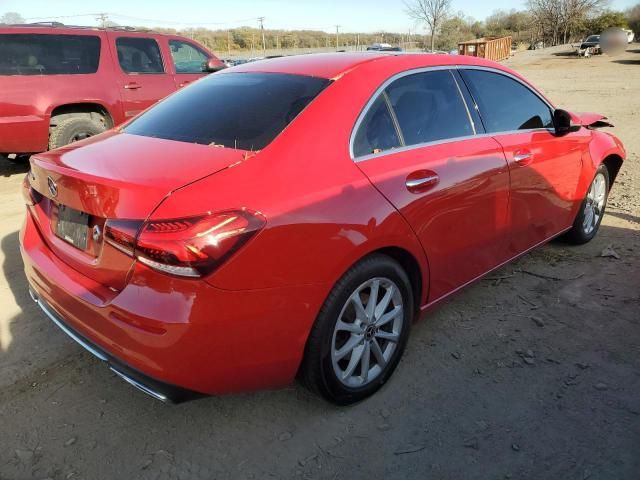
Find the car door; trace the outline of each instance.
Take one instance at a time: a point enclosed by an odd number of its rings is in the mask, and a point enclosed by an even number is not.
[[[175,39],[170,39],[168,43],[175,72],[174,77],[174,83],[177,88],[181,88],[194,81],[206,75],[208,73],[203,70],[203,65],[209,60],[210,56],[201,49],[194,45],[183,40]]]
[[[510,250],[512,254],[518,254],[551,238],[572,226],[574,209],[582,166],[583,154],[588,146],[589,135],[585,130],[558,136],[553,129],[552,107],[528,86],[514,77],[496,71],[466,68],[459,70],[477,105],[487,132],[492,134],[502,146],[509,165],[511,180],[511,231]]]
[[[505,254],[508,230],[509,175],[506,160],[499,144],[492,137],[476,135],[476,127],[482,128],[474,112],[469,112],[453,71],[435,68],[417,72],[407,72],[392,81],[374,97],[361,117],[352,140],[352,153],[357,165],[368,177],[374,185],[403,215],[417,235],[428,257],[430,276],[429,301],[433,301],[455,290],[508,259]]]
[[[128,119],[138,114],[169,94],[176,90],[172,74],[167,73],[166,64],[163,58],[160,47],[154,38],[139,35],[131,36],[115,33],[110,34],[112,48],[115,53],[117,83],[120,89],[120,94],[123,104],[124,116]]]

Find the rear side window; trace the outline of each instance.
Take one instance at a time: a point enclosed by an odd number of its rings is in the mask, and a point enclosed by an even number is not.
[[[164,69],[161,55],[159,47],[156,41],[150,38],[126,37],[121,37],[116,40],[117,55],[119,63],[123,71],[127,73],[151,74],[156,73],[164,73]]]
[[[305,76],[268,73],[228,73],[212,75],[170,96],[136,119],[124,129],[126,133],[164,139],[247,150],[262,150],[329,84],[329,80]]]
[[[91,74],[96,72],[99,66],[101,42],[100,38],[96,36],[74,35],[18,34],[0,34],[0,75],[49,75],[72,74]]]
[[[172,59],[176,69],[176,73],[203,73],[203,63],[208,61],[209,57],[199,49],[189,43],[175,40],[170,40],[169,43]]]
[[[390,85],[386,90],[397,118],[404,141],[407,146],[460,137],[469,136],[474,134],[467,110],[453,76],[449,70],[438,70],[428,72],[418,73],[402,77]]]
[[[505,132],[520,130],[544,128],[551,128],[553,124],[551,110],[544,101],[523,84],[505,75],[481,70],[461,70],[462,75],[479,107],[483,122],[488,133]]]
[[[370,107],[365,116],[357,132],[354,140],[353,151],[355,157],[360,157],[385,151],[401,146],[401,142],[394,124],[388,104],[388,100],[384,91]]]

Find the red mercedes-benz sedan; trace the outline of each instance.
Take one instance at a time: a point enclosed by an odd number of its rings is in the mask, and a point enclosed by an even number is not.
[[[601,115],[569,113],[558,109],[518,74],[500,65],[471,57],[421,54],[346,53],[290,57],[248,64],[210,76],[171,96],[122,127],[64,148],[32,157],[24,188],[28,211],[21,235],[22,252],[32,296],[51,320],[130,383],[159,399],[181,401],[194,396],[284,386],[296,377],[331,401],[346,405],[371,395],[389,379],[402,356],[412,323],[419,314],[490,271],[559,235],[577,244],[593,239],[602,220],[609,190],[626,155],[619,139],[595,128],[608,125]]]

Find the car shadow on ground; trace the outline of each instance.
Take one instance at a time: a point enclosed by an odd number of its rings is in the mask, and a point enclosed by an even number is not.
[[[5,259],[2,270],[21,312],[8,323],[13,338],[7,351],[0,350],[0,373],[15,351],[25,353],[24,376],[0,392],[0,411],[31,412],[26,416],[5,415],[0,443],[0,476],[11,478],[33,475],[65,478],[73,472],[85,472],[88,478],[192,478],[271,477],[346,478],[522,478],[585,478],[585,471],[597,478],[632,479],[640,466],[640,432],[628,426],[640,416],[640,387],[633,344],[640,335],[637,316],[640,267],[621,246],[637,246],[640,234],[635,230],[604,225],[593,243],[578,248],[554,242],[493,273],[431,313],[413,329],[407,353],[394,377],[375,397],[347,409],[325,403],[297,385],[278,391],[208,398],[176,406],[162,404],[132,389],[61,333],[30,301],[19,255],[18,233],[9,234],[0,243]],[[52,344],[55,351],[48,361],[29,353],[41,348],[35,337]],[[613,241],[623,259],[598,258],[602,248]],[[363,450],[386,452],[356,463]],[[14,452],[33,452],[29,465]],[[102,459],[118,451],[119,461],[106,464]],[[639,218],[614,212],[613,216],[633,222]]]
[[[14,162],[0,156],[0,176],[5,177],[9,177],[13,175],[26,173],[29,169],[29,163],[27,160],[23,160]]]
[[[640,65],[640,58],[638,59],[626,59],[612,60],[613,63],[617,63],[623,65]]]

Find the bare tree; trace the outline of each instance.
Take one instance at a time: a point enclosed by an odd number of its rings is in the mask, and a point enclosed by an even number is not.
[[[447,17],[449,13],[451,5],[451,0],[405,0],[405,5],[409,16],[417,21],[426,23],[429,28],[431,40],[431,51],[434,51],[435,37],[438,29]]]
[[[25,23],[25,19],[18,13],[14,12],[8,12],[0,16],[0,24],[21,24]]]

